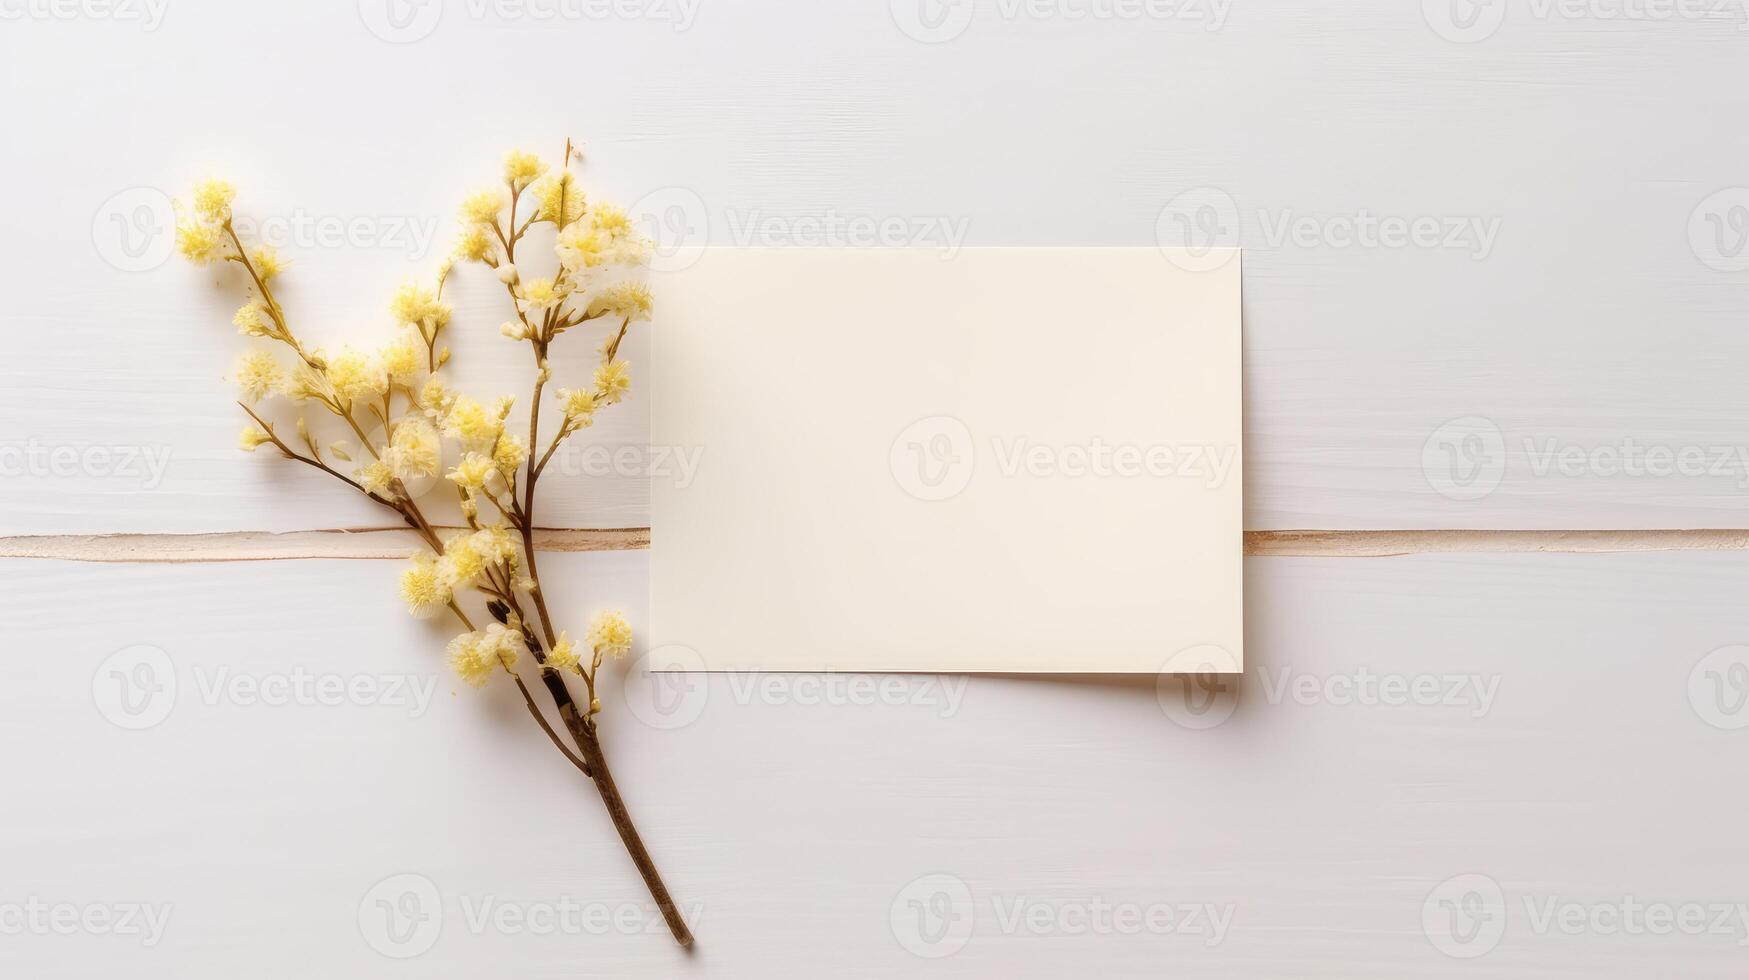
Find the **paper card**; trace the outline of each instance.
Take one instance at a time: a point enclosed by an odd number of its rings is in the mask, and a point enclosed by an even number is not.
[[[654,275],[653,437],[658,453],[687,453],[697,464],[652,479],[651,669],[957,672],[1238,672],[1242,666],[1242,548],[1240,263],[1237,256],[1140,248],[1008,248],[911,250],[711,248],[685,268]]]

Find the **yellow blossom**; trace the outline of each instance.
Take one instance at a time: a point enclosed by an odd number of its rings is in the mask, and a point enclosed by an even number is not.
[[[250,255],[251,264],[259,277],[264,281],[268,281],[279,275],[283,267],[283,263],[278,253],[271,246],[260,245],[251,250]]]
[[[587,641],[597,654],[611,656],[617,658],[625,656],[631,648],[633,638],[631,629],[620,612],[599,613],[591,623],[586,637]]]
[[[177,248],[186,259],[197,265],[206,264],[220,258],[222,254],[222,244],[221,229],[217,226],[208,224],[191,222],[181,222],[176,226]]]
[[[196,185],[193,194],[194,209],[206,221],[222,224],[231,217],[231,206],[236,194],[236,188],[228,182],[215,179],[208,179]]]
[[[234,380],[241,390],[245,401],[253,403],[270,394],[280,386],[284,378],[280,364],[268,350],[254,350],[240,357],[234,369]]]
[[[525,440],[514,436],[507,435],[498,440],[493,453],[493,461],[499,471],[505,475],[507,480],[513,479],[516,471],[528,458],[528,445]]]
[[[404,384],[412,380],[425,365],[425,350],[412,336],[404,336],[383,349],[379,357],[380,361],[390,381]]]
[[[461,488],[470,492],[482,489],[495,471],[495,465],[491,459],[479,453],[466,453],[455,468],[447,474],[447,478],[455,483]]]
[[[242,450],[251,452],[264,443],[271,441],[269,434],[260,427],[252,425],[243,430],[240,437],[239,444]]]
[[[355,476],[362,487],[369,493],[381,494],[389,490],[394,480],[394,474],[390,466],[378,458],[356,471]]]
[[[533,310],[544,310],[553,308],[563,301],[566,291],[562,286],[556,285],[552,278],[530,278],[522,281],[519,287],[518,296],[524,306]]]
[[[592,317],[606,314],[632,321],[647,320],[654,304],[650,289],[642,283],[631,281],[623,281],[601,290],[592,300],[588,309],[588,315]]]
[[[471,583],[485,570],[486,558],[479,550],[474,536],[470,533],[457,535],[446,542],[444,556],[452,581],[457,584]]]
[[[537,220],[568,227],[584,214],[586,206],[585,195],[573,174],[567,170],[544,177],[534,185],[533,192],[540,201]]]
[[[470,261],[483,261],[492,249],[492,240],[483,226],[473,225],[468,228],[457,241],[454,253],[456,257]]]
[[[381,363],[374,356],[346,347],[329,362],[326,371],[327,380],[341,397],[347,399],[367,398],[384,393],[388,385],[388,377]]]
[[[441,444],[435,427],[424,418],[411,418],[402,421],[395,428],[389,451],[385,458],[395,475],[403,480],[436,475],[441,461]]]
[[[451,307],[439,299],[434,291],[412,282],[406,282],[399,288],[391,303],[391,312],[397,323],[416,326],[423,325],[441,327],[447,324],[451,316]]]
[[[608,404],[617,403],[630,388],[629,363],[621,358],[602,365],[595,370],[594,379],[596,388],[595,397],[598,402]]]
[[[555,251],[562,265],[568,272],[577,272],[603,264],[610,259],[609,241],[596,230],[581,224],[574,224],[562,230],[556,240]]]
[[[494,225],[505,203],[505,198],[500,188],[491,188],[474,194],[465,199],[461,207],[461,220],[467,225]]]
[[[547,166],[535,154],[512,150],[506,157],[504,163],[504,174],[506,182],[520,191],[547,171]]]
[[[439,572],[436,556],[427,551],[414,556],[412,566],[403,572],[400,581],[400,594],[412,613],[422,618],[432,616],[447,606],[452,599],[453,593],[449,584]]]
[[[472,546],[488,564],[514,565],[517,556],[516,539],[504,524],[496,524],[472,533]]]
[[[486,630],[461,634],[451,641],[446,650],[451,666],[464,681],[475,687],[482,687],[500,668],[514,668],[522,642],[519,635],[494,622]]]
[[[259,301],[253,301],[239,308],[232,321],[238,327],[239,332],[249,336],[260,337],[269,336],[274,328],[265,305]]]
[[[595,394],[585,389],[559,389],[557,395],[563,404],[566,417],[585,426],[592,423],[592,417],[596,407]]]
[[[634,228],[627,213],[614,205],[604,203],[596,206],[590,216],[592,225],[599,231],[611,239],[620,239],[634,235]]]
[[[417,393],[416,401],[419,407],[429,415],[435,418],[447,412],[454,398],[436,375],[428,377]]]
[[[546,656],[546,664],[558,670],[571,670],[580,668],[579,657],[575,645],[566,632],[561,631],[556,642]]]
[[[486,408],[473,398],[457,397],[449,408],[444,419],[443,430],[445,434],[459,439],[469,451],[479,451],[489,449],[502,431],[502,422],[500,418],[488,412]]]

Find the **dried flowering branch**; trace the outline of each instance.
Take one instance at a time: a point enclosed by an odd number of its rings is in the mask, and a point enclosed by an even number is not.
[[[249,298],[233,318],[241,333],[276,343],[244,354],[234,372],[250,422],[240,440],[245,451],[269,444],[283,457],[319,470],[398,514],[426,544],[400,578],[401,595],[416,616],[453,615],[465,630],[446,647],[450,665],[467,683],[481,687],[501,671],[512,679],[536,723],[570,763],[593,781],[624,844],[680,945],[691,946],[692,938],[642,842],[606,765],[594,716],[602,710],[596,684],[604,659],[624,657],[632,645],[631,629],[618,612],[597,615],[580,646],[555,626],[540,580],[533,540],[537,483],[561,444],[593,423],[597,412],[622,400],[630,387],[629,365],[618,353],[631,324],[649,319],[653,299],[637,277],[650,248],[620,209],[587,200],[570,166],[580,158],[569,142],[556,172],[531,153],[512,152],[505,159],[502,184],[472,195],[461,206],[464,233],[431,289],[413,282],[402,286],[389,306],[400,335],[375,353],[346,348],[333,355],[300,341],[273,289],[283,264],[271,247],[244,245],[232,222],[233,186],[210,179],[195,188],[191,213],[178,213],[177,248],[194,264],[233,263],[247,274]],[[535,370],[526,439],[506,430],[514,399],[505,395],[489,405],[450,391],[438,374],[451,359],[440,339],[453,314],[442,293],[456,259],[491,267],[507,292],[514,317],[499,328],[504,337],[530,345]],[[599,320],[607,329],[590,385],[556,390],[559,422],[541,452],[541,402],[552,373],[547,354],[561,334]],[[439,530],[426,515],[408,484],[439,475],[448,439],[456,445],[456,463],[444,476],[452,484],[466,528]],[[300,414],[294,439],[284,438],[254,405],[275,395],[311,407],[317,420],[341,427],[342,439],[322,438]],[[556,267],[549,277],[524,276],[518,268],[518,246],[540,225],[551,225]],[[517,668],[523,650],[531,654],[571,744],[550,725]],[[477,592],[493,622],[478,630],[463,608],[462,595]],[[579,678],[586,691],[580,707],[566,676]],[[290,370],[280,363],[280,347],[291,352]]]

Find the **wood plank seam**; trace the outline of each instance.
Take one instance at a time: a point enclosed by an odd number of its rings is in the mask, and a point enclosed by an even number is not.
[[[1749,529],[1591,530],[1400,530],[1286,530],[1245,532],[1245,554],[1254,557],[1394,557],[1421,554],[1554,553],[1587,554],[1675,551],[1749,551]],[[406,558],[419,544],[405,527],[357,527],[285,532],[141,533],[0,536],[0,558],[61,560],[103,563],[199,563],[288,560],[377,560]],[[650,547],[649,528],[547,528],[536,532],[536,548],[543,552],[581,552],[639,550]]]

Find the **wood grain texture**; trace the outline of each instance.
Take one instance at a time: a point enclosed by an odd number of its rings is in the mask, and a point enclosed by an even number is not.
[[[454,203],[493,172],[501,146],[555,147],[566,133],[587,141],[592,189],[672,219],[684,239],[727,244],[803,244],[820,229],[796,219],[894,219],[906,243],[1151,245],[1199,187],[1226,195],[1246,257],[1248,527],[1256,529],[1735,527],[1745,523],[1743,334],[1749,279],[1707,235],[1728,230],[1749,158],[1749,139],[1730,121],[1749,107],[1740,23],[1716,19],[1614,20],[1516,9],[1493,37],[1457,44],[1432,31],[1420,5],[1371,2],[1326,9],[1273,0],[1229,6],[1222,21],[1041,18],[980,1],[965,33],[944,44],[919,44],[896,28],[893,6],[758,2],[700,9],[684,31],[657,18],[511,18],[479,5],[459,5],[417,43],[385,44],[364,27],[373,3],[255,8],[187,0],[153,32],[118,22],[22,22],[0,40],[12,76],[53,95],[10,100],[6,171],[21,188],[0,268],[0,449],[126,447],[169,455],[162,476],[115,474],[107,466],[8,473],[0,485],[0,533],[287,530],[373,522],[364,504],[337,499],[313,474],[281,475],[233,451],[237,420],[223,380],[234,347],[231,293],[176,263],[151,264],[163,217],[121,191],[177,192],[208,171],[228,174],[244,188],[243,210],[285,228],[288,306],[325,342],[386,332],[385,302],[402,277],[432,272],[450,234]],[[494,333],[504,313],[494,284],[465,277],[455,285],[463,385],[486,394],[520,376],[522,353]],[[546,516],[555,526],[618,527],[647,524],[639,481],[578,476]],[[1454,247],[1344,244],[1362,216],[1471,227]],[[1662,476],[1615,473],[1595,452],[1703,453],[1698,471]],[[466,64],[514,62],[525,99],[490,85],[421,86]],[[1474,465],[1497,486],[1473,500],[1438,492],[1428,472]],[[636,408],[602,420],[602,443],[641,444]],[[1477,417],[1488,439],[1446,443],[1448,421]],[[561,380],[586,368],[585,340],[560,359]],[[570,110],[555,114],[549,93],[586,93]],[[297,51],[326,52],[317,78]]]
[[[693,909],[700,950],[685,960],[661,933],[597,803],[525,717],[511,687],[458,688],[441,666],[442,630],[394,609],[389,570],[377,563],[307,561],[161,567],[0,560],[0,606],[23,654],[0,658],[0,731],[18,750],[0,757],[2,902],[142,902],[173,905],[164,940],[150,950],[120,936],[0,936],[0,966],[9,975],[72,978],[125,969],[129,976],[559,976],[990,975],[1396,976],[1543,975],[1731,977],[1741,973],[1741,922],[1696,935],[1537,930],[1531,908],[1748,902],[1742,763],[1748,711],[1706,672],[1743,661],[1749,628],[1740,600],[1749,577],[1736,554],[1438,556],[1379,560],[1253,559],[1248,563],[1249,675],[1218,694],[1152,678],[713,676],[663,688],[615,667],[603,734],[630,803],[679,901]],[[1448,959],[1422,931],[1424,905],[1457,875],[1486,875],[1508,899],[1505,935],[1480,960]],[[428,952],[403,962],[379,956],[360,927],[360,907],[384,878],[420,874],[440,890],[443,927]],[[1112,933],[1002,924],[1013,908],[1084,911],[1095,903],[1211,905],[1232,915],[1225,932]],[[545,564],[566,621],[605,605],[642,624],[642,553],[555,554]],[[976,902],[967,943],[932,961],[913,956],[912,881],[944,873],[964,883]],[[142,643],[164,651],[178,685],[162,722],[131,732],[116,725],[118,652]],[[401,678],[436,690],[424,711],[384,696],[273,705],[236,679],[287,677]],[[486,900],[526,910],[564,901],[625,910],[627,927],[534,934],[525,926],[468,924]],[[1367,702],[1367,676],[1377,692],[1435,677],[1436,695],[1420,703]]]

